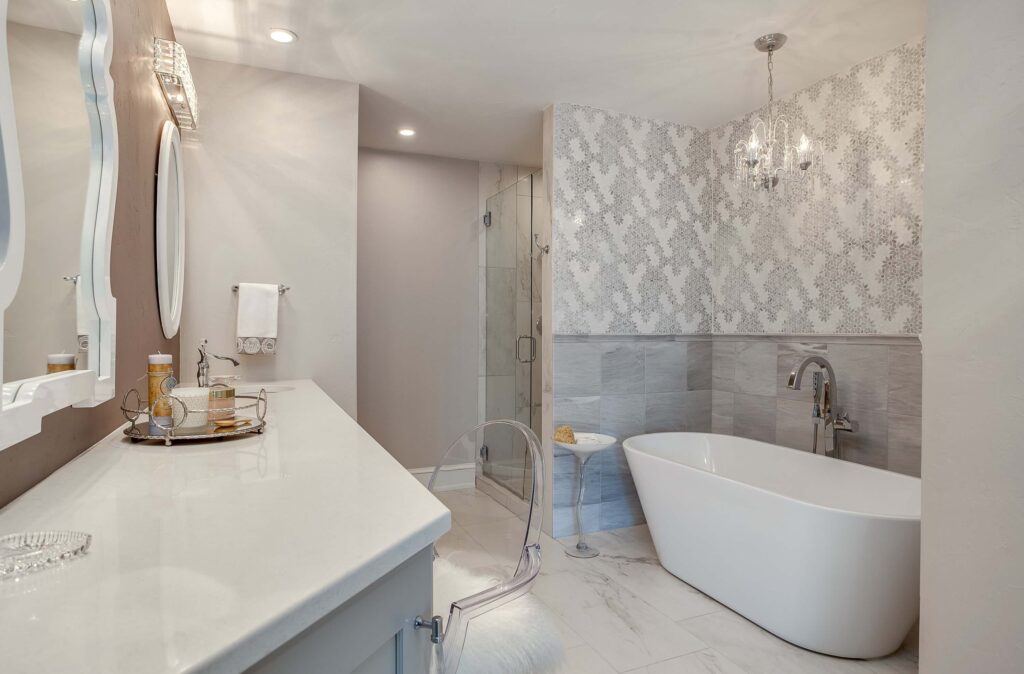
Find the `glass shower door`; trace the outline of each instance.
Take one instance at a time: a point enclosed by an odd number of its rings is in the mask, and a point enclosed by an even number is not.
[[[539,393],[533,384],[540,381],[537,330],[534,318],[534,297],[540,295],[536,277],[533,234],[534,202],[534,174],[525,177],[487,200],[490,225],[486,229],[486,344],[486,420],[515,419],[539,431]],[[529,454],[520,434],[511,433],[507,428],[487,429],[483,442],[483,473],[523,499],[532,478]]]

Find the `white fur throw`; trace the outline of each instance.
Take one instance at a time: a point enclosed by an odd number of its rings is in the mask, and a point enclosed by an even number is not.
[[[562,660],[563,652],[561,638],[545,607],[532,595],[527,594],[475,618],[469,624],[458,672],[446,672],[442,674],[546,674],[557,670]],[[443,559],[436,559],[434,563],[434,599],[435,613],[447,618],[451,602],[492,586],[498,582],[498,578],[481,575],[457,566]]]

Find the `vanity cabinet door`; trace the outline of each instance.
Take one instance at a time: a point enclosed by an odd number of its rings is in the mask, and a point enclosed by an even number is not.
[[[416,616],[430,616],[432,607],[432,550],[429,546],[347,602],[295,637],[248,670],[246,674],[411,674],[428,674],[433,646],[429,638],[429,630],[414,630],[413,621]]]

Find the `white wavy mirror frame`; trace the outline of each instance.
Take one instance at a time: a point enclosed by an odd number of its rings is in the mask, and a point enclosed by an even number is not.
[[[169,339],[178,333],[182,312],[184,278],[185,228],[184,161],[178,128],[173,122],[167,121],[163,125],[158,163],[156,213],[156,258],[159,312],[164,336]]]
[[[39,433],[43,416],[68,406],[91,407],[114,398],[116,307],[110,284],[110,260],[117,178],[118,142],[110,67],[113,49],[111,0],[80,0],[83,20],[78,56],[91,136],[89,177],[82,230],[79,277],[77,283],[77,332],[87,368],[35,377],[5,384],[0,404],[0,450]],[[7,30],[0,30],[0,354],[3,346],[3,314],[13,302],[22,278],[26,240],[25,197],[15,118]],[[9,0],[0,0],[0,18],[8,18]],[[0,357],[0,383],[3,379],[3,365]]]

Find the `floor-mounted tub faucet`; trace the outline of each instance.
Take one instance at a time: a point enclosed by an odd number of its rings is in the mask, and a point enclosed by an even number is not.
[[[847,413],[841,407],[839,401],[839,387],[834,369],[829,361],[823,357],[814,355],[805,358],[789,376],[788,387],[793,390],[800,390],[803,375],[808,365],[814,364],[827,373],[827,382],[822,383],[821,371],[814,374],[814,396],[812,412],[814,439],[811,451],[817,454],[817,427],[824,424],[826,440],[831,428],[832,452],[836,458],[842,458],[838,432],[857,432],[857,422],[850,420]],[[829,453],[826,446],[825,453]]]

